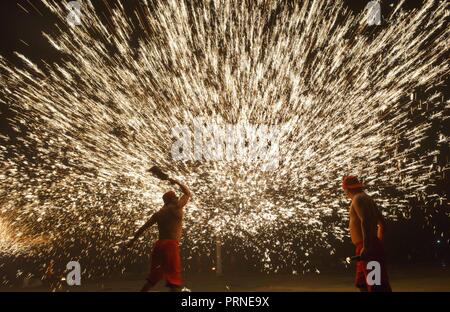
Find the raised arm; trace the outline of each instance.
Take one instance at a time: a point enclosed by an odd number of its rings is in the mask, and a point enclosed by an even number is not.
[[[179,186],[183,194],[178,200],[178,208],[180,209],[184,207],[187,203],[189,200],[191,196],[191,193],[188,187],[180,182],[174,179],[169,179],[170,182]]]

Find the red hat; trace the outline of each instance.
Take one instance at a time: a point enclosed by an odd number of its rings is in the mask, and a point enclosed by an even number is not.
[[[174,200],[175,199],[177,199],[176,193],[173,191],[169,191],[167,192],[163,195],[163,199],[164,203],[168,203]]]
[[[342,186],[344,190],[350,189],[348,190],[355,189],[359,189],[363,187],[363,185],[358,179],[356,176],[344,176],[343,179]]]

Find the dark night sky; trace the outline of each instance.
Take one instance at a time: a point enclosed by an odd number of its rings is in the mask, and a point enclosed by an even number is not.
[[[0,20],[1,42],[0,51],[1,55],[14,62],[13,51],[19,51],[36,61],[40,59],[51,61],[57,59],[58,56],[41,35],[42,32],[51,32],[54,27],[55,19],[40,1],[32,0],[9,0],[0,2]],[[368,1],[356,0],[345,0],[346,5],[355,12],[361,12]],[[417,0],[407,0],[405,4],[404,8],[409,9],[420,7],[423,1]],[[112,3],[116,1],[100,0],[92,0],[99,12],[104,12],[104,1]],[[393,0],[388,1],[382,1],[382,12],[389,12],[391,8],[389,4],[398,2]],[[123,2],[126,9],[130,10],[135,7],[138,0],[128,0]],[[25,45],[21,40],[25,41],[29,46]],[[26,13],[24,9],[31,13]]]

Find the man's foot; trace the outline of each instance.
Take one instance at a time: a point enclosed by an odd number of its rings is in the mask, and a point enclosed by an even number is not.
[[[168,285],[170,293],[171,292],[181,292],[183,287],[181,286],[172,285]]]
[[[144,284],[140,291],[143,292],[147,292],[151,289],[153,285],[147,282],[148,283]]]

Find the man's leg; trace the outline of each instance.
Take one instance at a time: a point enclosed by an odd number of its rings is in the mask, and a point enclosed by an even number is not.
[[[387,268],[385,258],[384,249],[380,241],[376,241],[376,243],[374,246],[374,252],[369,261],[375,261],[379,263],[381,271],[380,274],[381,274],[380,279],[381,285],[367,285],[367,292],[391,292],[391,289],[387,272]],[[369,273],[371,271],[367,269],[367,263],[366,261],[363,268],[365,278],[366,280]]]
[[[146,292],[148,291],[156,285],[163,277],[163,272],[161,267],[159,265],[158,267],[152,268],[149,275],[146,280],[146,282],[143,286],[140,291],[142,292]]]
[[[170,292],[181,292],[182,290],[182,286],[176,285],[167,284],[167,288],[168,287]]]
[[[147,281],[143,286],[140,291],[141,292],[148,292],[154,285],[154,284]]]
[[[391,286],[390,285],[385,263],[382,259],[378,259],[381,269],[381,284],[379,285],[371,285],[368,290],[368,291],[373,292],[392,292]],[[367,274],[366,277],[367,279]]]
[[[364,268],[365,266],[365,262],[361,261],[358,261],[356,265],[356,270],[355,285],[359,290],[361,292],[368,292],[368,289],[366,281],[366,276]]]
[[[147,292],[153,287],[164,277],[164,273],[162,265],[163,259],[163,255],[160,249],[155,247],[154,248],[151,257],[150,273],[146,279],[146,282],[141,289],[141,292]]]
[[[181,275],[181,260],[178,242],[173,241],[167,246],[166,253],[166,258],[164,264],[164,270],[166,282],[166,286],[169,287],[170,291],[173,292],[181,291],[183,283]]]
[[[362,292],[368,292],[368,291],[367,287],[358,287],[359,291]]]

